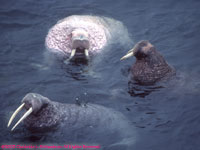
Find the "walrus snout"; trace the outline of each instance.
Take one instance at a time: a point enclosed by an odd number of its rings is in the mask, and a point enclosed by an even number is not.
[[[90,46],[89,41],[89,34],[87,33],[88,32],[82,29],[77,29],[73,31],[72,34],[72,49],[78,49],[76,48],[83,49],[89,49],[89,44]]]
[[[76,38],[75,40],[74,38],[72,45],[72,49],[80,49],[84,50],[85,49],[89,49],[89,40],[88,39]]]
[[[89,53],[88,51],[90,47],[89,36],[89,35],[86,30],[79,28],[81,29],[75,29],[72,33],[72,49],[71,54],[69,58],[70,61],[77,53],[80,57],[80,55],[85,55],[86,58],[89,59]]]

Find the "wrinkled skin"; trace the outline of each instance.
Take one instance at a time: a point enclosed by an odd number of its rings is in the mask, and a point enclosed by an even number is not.
[[[140,84],[148,85],[153,84],[158,81],[162,79],[170,77],[175,74],[175,72],[174,68],[169,65],[165,60],[164,58],[149,41],[141,41],[136,44],[132,51],[134,56],[136,57],[136,61],[133,65],[131,69],[133,79],[139,83]]]
[[[101,18],[99,17],[92,16],[86,15],[74,15],[66,18],[60,21],[50,29],[47,36],[45,41],[47,49],[51,52],[62,57],[69,57],[74,47],[77,47],[72,44],[77,42],[73,42],[73,36],[74,36],[78,35],[76,30],[81,30],[85,32],[85,33],[81,35],[86,39],[89,44],[84,44],[87,42],[81,42],[83,43],[79,44],[80,46],[88,49],[89,55],[93,55],[100,52],[102,49],[107,43],[109,36],[109,32],[105,25],[103,23]],[[82,53],[81,47],[80,49],[78,46],[77,51],[81,52]]]

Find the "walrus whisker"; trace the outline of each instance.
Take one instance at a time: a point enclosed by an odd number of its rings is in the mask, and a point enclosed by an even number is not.
[[[22,103],[16,110],[12,115],[8,123],[7,127],[9,127],[12,122],[16,116],[21,110],[24,106],[25,104],[26,103]]]
[[[13,127],[11,130],[12,131],[16,128],[19,123],[20,123],[32,113],[33,109],[32,107],[30,108],[29,109],[20,119]]]

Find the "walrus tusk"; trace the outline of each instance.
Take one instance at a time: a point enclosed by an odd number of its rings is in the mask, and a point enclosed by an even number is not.
[[[123,60],[128,58],[132,56],[134,56],[134,54],[133,49],[131,50],[124,56],[119,60]]]
[[[24,106],[26,104],[24,103],[20,105],[12,115],[8,123],[7,127],[9,127],[13,120],[16,116],[21,110]]]
[[[136,49],[138,45],[137,43],[132,49],[128,51],[126,55],[121,58],[120,60],[123,60],[135,55]]]
[[[85,55],[88,60],[89,60],[89,54],[88,49],[85,49]]]
[[[14,126],[11,130],[12,131],[16,128],[19,123],[21,122],[31,114],[33,110],[32,107],[30,108],[29,109],[20,119]]]
[[[76,52],[76,49],[73,49],[71,52],[71,54],[69,58],[70,61],[74,56]]]

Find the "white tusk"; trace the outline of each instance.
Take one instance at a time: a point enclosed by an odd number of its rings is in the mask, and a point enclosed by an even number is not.
[[[69,58],[64,61],[65,64],[69,64],[69,62],[74,56],[76,52],[76,49],[73,49],[71,52],[71,54]]]
[[[131,52],[134,52],[135,47],[134,45],[134,48],[133,48],[127,52],[127,54]]]
[[[14,126],[11,130],[12,132],[16,127],[20,122],[21,122],[32,113],[33,110],[32,107],[30,108],[29,109],[20,119]]]
[[[135,55],[136,47],[137,49],[138,45],[137,43],[132,49],[128,51],[126,55],[121,58],[120,60],[123,60]]]
[[[129,52],[119,60],[123,60],[128,58],[132,56],[134,56],[134,52],[132,51]]]
[[[13,120],[16,116],[22,109],[24,107],[25,103],[22,103],[16,110],[12,115],[8,123],[7,127],[9,127]]]
[[[89,54],[88,49],[85,49],[85,55],[88,60],[89,60]]]
[[[71,54],[69,58],[69,60],[73,58],[76,52],[76,49],[73,49],[71,52]]]

